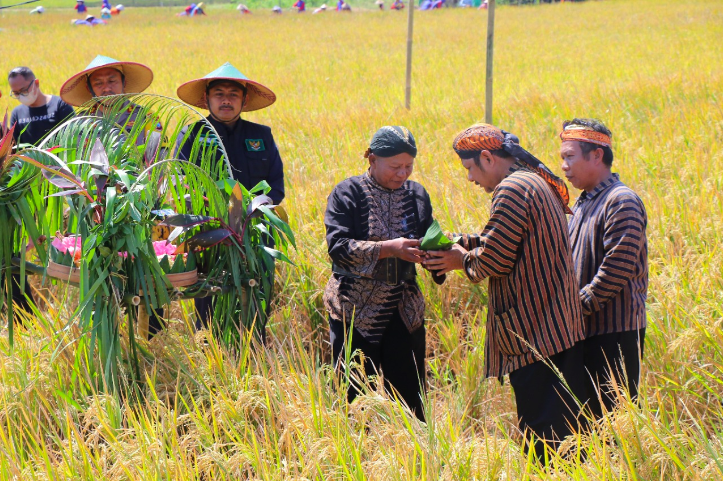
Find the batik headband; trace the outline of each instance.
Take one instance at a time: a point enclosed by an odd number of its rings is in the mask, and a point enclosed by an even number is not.
[[[417,150],[415,138],[406,127],[398,126],[384,126],[375,133],[364,156],[366,159],[372,153],[380,157],[392,157],[405,152],[415,158],[417,154]]]
[[[590,143],[606,147],[611,147],[611,137],[605,134],[583,126],[571,124],[571,125],[566,126],[560,134],[561,141],[577,141]]]
[[[564,210],[567,214],[573,214],[568,206],[569,202],[569,192],[566,184],[538,159],[519,145],[519,139],[515,135],[488,124],[476,124],[458,134],[453,143],[453,148],[460,158],[465,159],[476,157],[483,150],[491,151],[503,150],[513,157],[529,166],[548,183],[552,189],[558,196]]]

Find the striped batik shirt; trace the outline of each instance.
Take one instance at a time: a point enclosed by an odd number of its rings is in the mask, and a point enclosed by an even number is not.
[[[642,201],[632,190],[620,181],[617,173],[613,175],[590,192],[582,192],[573,209],[574,213],[569,222],[571,244],[584,317],[586,337],[635,330],[646,327],[646,302],[648,282],[647,241],[646,237],[647,215]]]
[[[479,235],[463,235],[460,242],[469,252],[464,257],[464,271],[471,281],[476,282],[489,277],[489,295],[485,352],[485,373],[487,377],[499,377],[539,360],[565,350],[584,338],[581,309],[570,250],[567,220],[560,200],[543,178],[520,162],[516,162],[505,179],[498,185],[493,194],[489,221]]]

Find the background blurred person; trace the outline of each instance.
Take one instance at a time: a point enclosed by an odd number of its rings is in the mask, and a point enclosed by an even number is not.
[[[16,144],[29,144],[36,145],[48,132],[68,118],[74,115],[74,109],[58,96],[42,93],[40,82],[29,67],[17,67],[9,72],[8,81],[11,91],[11,96],[21,104],[14,108],[11,114],[10,125],[16,124],[14,135]]]

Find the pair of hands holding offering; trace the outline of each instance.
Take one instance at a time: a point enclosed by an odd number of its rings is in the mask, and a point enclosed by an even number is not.
[[[442,232],[437,222],[435,220],[422,240],[399,238],[383,242],[380,258],[391,257],[396,257],[409,262],[421,263],[423,267],[438,276],[445,274],[453,270],[460,270],[464,268],[464,257],[467,252],[464,248],[456,243],[458,239],[449,240]]]

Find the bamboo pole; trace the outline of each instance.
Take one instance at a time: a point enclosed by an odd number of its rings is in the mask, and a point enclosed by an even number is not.
[[[487,13],[488,17],[487,34],[486,70],[486,89],[485,112],[485,122],[489,124],[493,123],[493,65],[494,35],[495,0],[489,0],[488,3]]]
[[[138,306],[137,325],[137,336],[142,339],[147,341],[149,333],[149,325],[150,317],[144,303]]]
[[[412,65],[413,28],[414,0],[409,0],[408,23],[407,48],[406,76],[405,105],[408,110],[411,108],[411,87]]]
[[[2,10],[10,8],[24,5],[37,2],[41,0],[29,0],[23,2],[11,5],[3,6],[2,7],[2,3],[0,0],[0,10]]]

